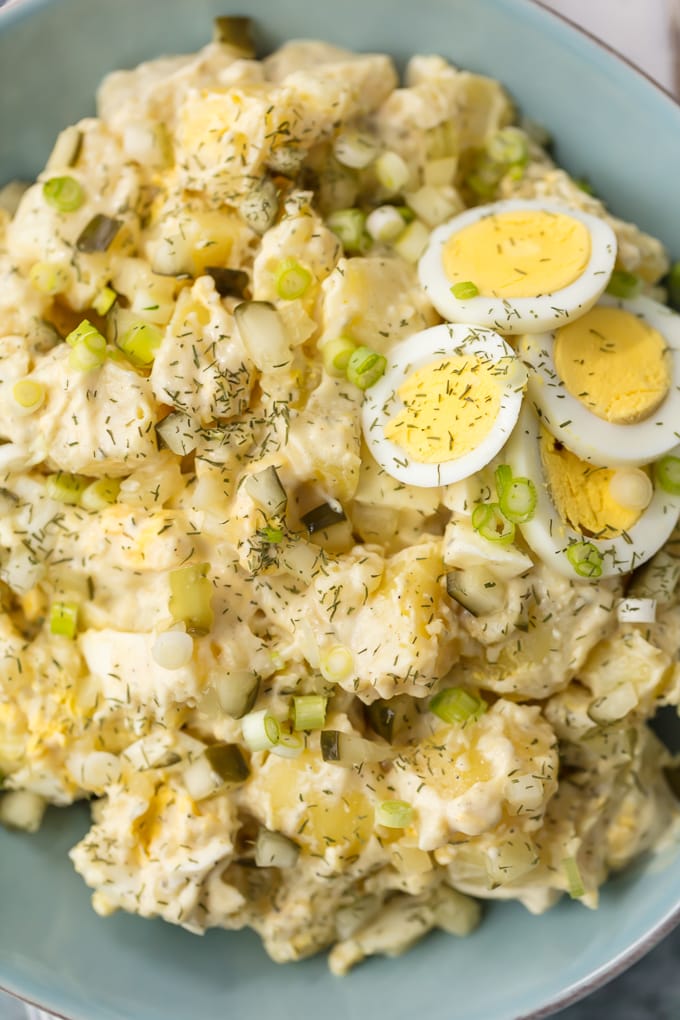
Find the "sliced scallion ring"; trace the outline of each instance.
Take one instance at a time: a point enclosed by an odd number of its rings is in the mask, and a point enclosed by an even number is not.
[[[375,812],[375,822],[380,825],[390,828],[404,828],[410,825],[413,819],[413,808],[407,801],[396,800],[386,800],[376,805]]]
[[[487,710],[487,702],[482,698],[474,695],[460,687],[451,687],[438,692],[431,700],[428,708],[443,721],[452,724],[464,724],[470,721],[476,721]]]
[[[506,485],[499,497],[498,505],[505,518],[514,524],[520,524],[528,522],[534,517],[537,503],[537,493],[535,485],[530,479],[522,477],[515,477]]]
[[[562,866],[564,870],[568,885],[569,894],[571,898],[578,899],[585,895],[585,888],[579,866],[574,856],[562,860]]]
[[[162,331],[156,326],[148,322],[140,321],[129,328],[117,341],[117,345],[133,363],[145,366],[152,364],[163,339]]]
[[[49,620],[50,632],[54,635],[62,636],[70,639],[74,639],[76,635],[78,626],[79,608],[78,603],[70,601],[54,601],[50,608],[50,618]]]
[[[410,172],[408,166],[400,155],[393,151],[387,151],[379,155],[374,164],[375,174],[382,187],[391,194],[396,194],[402,191],[408,183],[410,178]]]
[[[350,649],[341,644],[334,644],[320,652],[319,659],[319,669],[323,678],[332,683],[341,683],[349,678],[354,670],[354,658]]]
[[[363,346],[356,349],[349,357],[346,373],[348,381],[352,383],[362,390],[366,390],[377,382],[384,374],[387,362],[384,356],[367,347]]]
[[[494,542],[502,545],[511,544],[515,537],[515,524],[502,513],[498,503],[483,503],[477,505],[473,511],[471,521],[473,529],[490,542]]]
[[[486,144],[486,149],[490,158],[497,163],[510,166],[526,164],[529,154],[527,139],[524,131],[515,127],[510,126],[499,130],[489,138]]]
[[[457,300],[469,300],[479,295],[479,290],[476,284],[471,281],[462,281],[453,285],[451,288],[452,293]]]
[[[366,228],[371,237],[382,243],[388,243],[394,240],[402,234],[407,225],[399,210],[392,205],[385,205],[375,208],[368,216],[366,222]]]
[[[101,478],[88,485],[83,491],[81,496],[80,503],[84,509],[91,511],[101,511],[116,503],[120,490],[121,485],[120,480],[112,478]]]
[[[336,377],[341,377],[346,375],[347,367],[351,356],[357,348],[357,344],[349,338],[343,337],[338,337],[323,344],[321,348],[321,354],[324,367],[329,374]]]
[[[265,709],[246,714],[241,720],[243,740],[251,751],[257,751],[270,750],[278,744],[280,737],[280,727],[276,718]]]
[[[107,285],[99,292],[92,303],[92,307],[97,314],[101,316],[105,316],[110,311],[119,296],[114,289]]]
[[[87,342],[92,341],[93,349],[101,347],[101,342],[106,346],[106,340],[95,326],[89,320],[83,319],[80,324],[65,337],[65,342],[70,346],[74,347],[80,342]]]
[[[29,415],[34,413],[41,407],[44,402],[46,394],[46,387],[39,381],[26,377],[16,381],[12,387],[12,397],[17,413],[23,415]]]
[[[313,280],[311,272],[293,258],[285,258],[279,263],[274,272],[276,293],[282,300],[293,300],[303,297],[308,290]]]
[[[361,254],[367,249],[366,216],[364,212],[355,208],[350,208],[336,211],[330,214],[327,220],[327,226],[338,238],[342,244],[345,251],[350,254]]]
[[[70,176],[58,176],[45,181],[43,185],[43,195],[47,203],[61,213],[66,213],[75,211],[81,207],[85,199],[84,191],[80,183],[74,178]]]
[[[602,554],[592,542],[573,542],[566,550],[566,557],[578,576],[586,578],[599,578],[602,574]]]
[[[665,491],[673,495],[680,495],[680,458],[676,456],[668,455],[654,463],[654,475],[656,483]]]
[[[325,723],[327,702],[327,698],[321,695],[301,695],[293,697],[292,710],[292,722],[294,731],[322,729]]]
[[[43,294],[52,295],[66,289],[69,284],[70,277],[69,270],[62,264],[39,261],[32,265],[29,272],[29,278],[34,287]]]
[[[641,281],[639,277],[634,274],[624,270],[615,270],[612,273],[608,284],[606,288],[607,293],[615,297],[623,299],[630,299],[636,296],[639,292],[641,288]]]
[[[66,472],[59,472],[47,476],[45,489],[47,497],[68,505],[78,505],[84,492],[89,484],[89,480],[83,476]]]
[[[271,753],[280,757],[289,758],[293,759],[299,757],[305,749],[305,738],[303,732],[288,733],[282,730],[277,744],[271,748]]]
[[[377,143],[371,136],[354,131],[344,131],[335,138],[333,149],[336,160],[342,165],[351,169],[362,169],[370,165],[375,159],[379,151]]]

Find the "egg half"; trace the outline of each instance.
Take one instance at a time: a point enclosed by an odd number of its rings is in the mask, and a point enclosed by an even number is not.
[[[670,451],[680,440],[680,315],[646,297],[624,302],[606,296],[582,317],[553,333],[524,335],[517,350],[529,369],[528,396],[546,428],[583,459],[602,466],[645,465]]]
[[[365,439],[374,458],[393,478],[411,485],[429,487],[450,484],[480,471],[498,452],[506,442],[518,418],[526,382],[526,370],[508,343],[492,330],[461,324],[443,324],[418,332],[394,347],[389,355],[385,375],[366,392],[362,413],[362,422]]]
[[[614,267],[617,249],[616,237],[606,222],[584,212],[547,200],[509,200],[469,209],[434,230],[419,263],[419,278],[434,307],[448,321],[473,323],[490,327],[501,333],[539,332],[570,321],[586,312],[605,290]]]
[[[636,469],[622,472],[616,468],[598,467],[582,460],[542,427],[532,408],[525,403],[514,433],[502,454],[515,475],[531,479],[536,486],[537,500],[534,517],[520,526],[526,542],[543,561],[562,574],[572,578],[580,576],[574,565],[572,552],[590,546],[594,547],[598,568],[592,575],[593,579],[627,573],[648,560],[670,537],[680,514],[680,497],[653,486],[650,473]],[[625,490],[644,494],[636,507],[634,500],[621,501],[617,494]]]

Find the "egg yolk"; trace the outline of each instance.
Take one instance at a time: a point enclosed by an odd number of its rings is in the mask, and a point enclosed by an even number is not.
[[[555,335],[554,360],[557,371],[568,392],[579,400],[598,417],[615,424],[629,424],[644,420],[662,403],[671,385],[669,354],[664,339],[658,331],[630,312],[615,307],[597,306],[576,321],[559,329]]]
[[[453,234],[444,245],[442,255],[444,270],[452,285],[461,282],[473,282],[482,296],[501,298],[525,298],[554,293],[573,283],[583,274],[591,255],[591,236],[585,224],[573,217],[541,210],[518,210],[487,216]]]
[[[386,438],[400,446],[411,459],[423,463],[439,463],[462,457],[476,448],[491,431],[499,412],[502,392],[501,375],[506,378],[502,361],[498,363],[457,355],[433,362],[411,373],[397,391],[404,406],[403,410],[386,424],[384,431]]]
[[[576,456],[545,430],[541,430],[540,449],[542,465],[555,507],[564,522],[582,534],[599,538],[614,538],[629,530],[640,517],[641,510],[621,505],[611,495],[610,486],[616,470],[592,465]]]

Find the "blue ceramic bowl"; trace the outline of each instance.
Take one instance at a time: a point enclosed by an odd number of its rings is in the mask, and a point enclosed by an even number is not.
[[[254,934],[211,932],[202,939],[164,924],[121,915],[103,921],[91,911],[88,891],[70,867],[66,853],[88,827],[85,808],[51,812],[38,837],[0,832],[0,985],[73,1020],[213,1020],[227,1016],[246,1020],[275,1015],[303,1020],[357,1020],[386,1014],[393,1020],[507,1020],[544,1016],[587,993],[641,956],[680,920],[680,846],[672,846],[607,884],[597,913],[569,901],[538,919],[517,905],[492,904],[480,929],[466,940],[432,935],[400,961],[373,960],[342,980],[330,977],[323,957],[281,968],[269,961]],[[576,174],[586,174],[616,213],[636,221],[680,253],[680,210],[675,182],[680,161],[680,109],[665,94],[586,37],[528,0],[278,0],[250,0],[241,6],[259,21],[265,48],[294,36],[322,37],[354,48],[386,50],[402,61],[413,52],[440,52],[460,64],[503,80],[527,114],[549,126],[558,140],[557,158]],[[0,180],[33,175],[42,165],[59,128],[92,111],[94,88],[105,73],[155,55],[196,49],[210,37],[212,16],[230,11],[229,0],[28,0],[0,15]]]

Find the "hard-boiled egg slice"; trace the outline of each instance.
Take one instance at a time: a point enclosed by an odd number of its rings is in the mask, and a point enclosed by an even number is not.
[[[546,200],[508,200],[467,210],[435,230],[419,263],[420,281],[437,311],[447,320],[489,326],[502,333],[540,332],[578,317],[594,304],[607,286],[615,263],[617,244],[615,235],[606,222],[587,213]]]
[[[519,353],[529,368],[528,396],[546,427],[572,451],[590,462],[608,467],[649,463],[668,452],[680,439],[680,316],[657,302],[641,297],[627,302],[605,296],[581,318],[549,334],[528,334],[520,339]]]
[[[363,431],[373,458],[393,477],[408,484],[424,487],[447,485],[476,473],[492,459],[506,442],[517,420],[521,405],[526,377],[525,369],[510,346],[493,330],[460,324],[443,324],[419,332],[392,348],[384,376],[366,392],[362,415]]]
[[[605,577],[629,572],[647,560],[667,541],[677,522],[680,511],[680,498],[654,486],[648,473],[637,469],[620,470],[594,466],[578,458],[541,426],[532,409],[525,404],[514,432],[503,454],[514,475],[530,478],[536,484],[537,504],[533,519],[520,525],[523,536],[534,552],[552,568],[569,577]],[[582,557],[588,560],[583,569],[577,566]]]

